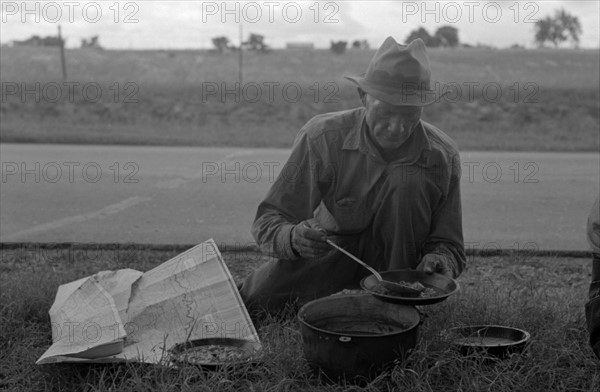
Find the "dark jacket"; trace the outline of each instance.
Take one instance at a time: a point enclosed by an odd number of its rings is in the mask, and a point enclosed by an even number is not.
[[[587,236],[593,252],[592,279],[589,290],[589,299],[585,307],[587,324],[590,335],[590,344],[596,356],[600,359],[600,194],[594,204],[588,218],[587,227]]]

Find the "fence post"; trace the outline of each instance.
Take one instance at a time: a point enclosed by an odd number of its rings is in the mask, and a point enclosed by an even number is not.
[[[243,29],[242,24],[240,21],[239,30],[239,78],[240,86],[244,85],[243,84]]]

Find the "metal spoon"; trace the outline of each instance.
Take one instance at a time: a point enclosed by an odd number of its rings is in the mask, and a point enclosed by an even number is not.
[[[384,280],[380,274],[374,269],[370,266],[358,258],[336,244],[327,238],[326,242],[330,245],[346,255],[361,265],[369,270],[377,279],[382,286],[388,290],[395,293],[399,294],[403,294],[409,296],[419,296],[422,290],[415,289],[397,283]]]

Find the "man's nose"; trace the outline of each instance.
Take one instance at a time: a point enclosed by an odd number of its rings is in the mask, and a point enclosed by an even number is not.
[[[393,131],[398,131],[402,132],[404,129],[404,121],[401,119],[397,118],[393,118],[389,120],[388,125],[388,130]]]

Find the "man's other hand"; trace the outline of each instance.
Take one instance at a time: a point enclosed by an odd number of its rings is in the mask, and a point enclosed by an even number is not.
[[[333,249],[326,242],[326,236],[325,232],[313,223],[312,227],[308,222],[304,221],[296,225],[291,232],[291,242],[292,248],[301,258],[316,259],[322,257]]]
[[[429,253],[431,254],[426,254],[418,265],[416,269],[420,271],[423,271],[429,274],[438,273],[446,276],[450,278],[454,278],[454,272],[451,263],[445,255],[439,254]]]

